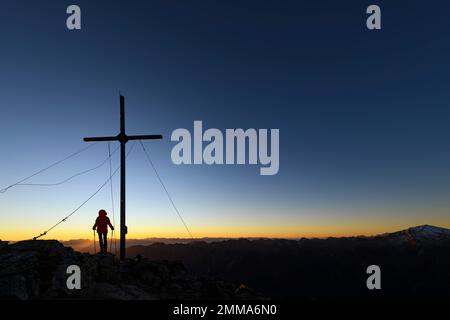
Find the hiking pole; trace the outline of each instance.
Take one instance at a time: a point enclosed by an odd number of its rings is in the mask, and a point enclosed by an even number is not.
[[[113,236],[114,240],[113,238],[114,242],[113,240],[114,246],[114,255],[118,256],[117,255],[117,240],[114,235],[114,234],[113,232]],[[114,230],[113,231],[114,233]]]
[[[114,236],[114,230],[112,230],[112,234],[110,240],[110,244],[109,248],[111,253],[112,253],[112,240]]]
[[[95,230],[93,230],[94,238],[94,254],[98,253],[96,251],[96,241],[95,237],[96,239],[95,234]]]

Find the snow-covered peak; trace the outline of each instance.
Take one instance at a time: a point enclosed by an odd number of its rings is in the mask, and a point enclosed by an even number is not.
[[[433,240],[431,239],[439,239],[445,237],[450,237],[450,229],[443,228],[429,225],[419,225],[421,226],[412,227],[406,230],[407,231],[416,238]]]
[[[418,242],[425,242],[445,240],[450,240],[450,229],[428,225],[419,225],[421,226],[411,227],[407,229],[396,232],[383,234],[378,236],[377,238],[385,239],[391,241],[399,243],[405,242],[414,244]]]

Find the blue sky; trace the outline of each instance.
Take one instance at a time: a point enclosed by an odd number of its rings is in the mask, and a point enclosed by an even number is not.
[[[321,1],[112,1],[76,1],[82,11],[82,31],[68,31],[65,26],[67,1],[6,1],[0,17],[2,39],[0,85],[2,151],[0,185],[8,185],[84,146],[83,136],[112,135],[118,132],[118,91],[126,96],[127,129],[130,134],[163,133],[165,140],[145,143],[183,216],[195,235],[228,236],[248,235],[289,236],[366,233],[390,230],[419,223],[436,224],[449,227],[450,159],[449,138],[449,21],[446,13],[449,5],[443,1],[378,1],[382,11],[382,30],[368,31],[365,26],[367,1]],[[205,128],[280,128],[280,172],[274,176],[260,176],[258,166],[175,166],[170,159],[172,131],[178,128],[193,130],[193,120],[202,120]],[[39,233],[71,211],[101,185],[108,175],[108,165],[60,187],[17,187],[0,196],[0,238],[22,238]],[[187,235],[137,145],[128,160],[128,223],[131,237]],[[109,188],[104,189],[66,224],[55,230],[54,238],[87,237],[98,208],[110,209]],[[107,154],[107,144],[99,144],[80,156],[29,182],[53,182],[100,163]],[[118,204],[118,179],[114,177],[115,200]]]

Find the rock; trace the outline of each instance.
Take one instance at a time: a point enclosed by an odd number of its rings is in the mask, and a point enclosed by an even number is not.
[[[38,259],[33,253],[29,252],[21,252],[16,254],[12,253],[2,255],[2,259],[0,261],[0,278],[5,276],[19,274],[24,273],[27,271],[35,269],[38,265]]]
[[[259,297],[259,299],[265,299],[264,297],[260,295],[254,290],[243,284],[241,284],[235,291],[236,296],[243,300],[251,300],[256,298],[254,297]]]
[[[93,255],[76,252],[72,249],[65,247],[57,241],[33,240],[35,241],[25,241],[3,246],[0,251],[0,299],[109,299],[120,300],[183,299],[227,299],[243,297],[259,298],[249,290],[245,295],[241,292],[236,293],[236,286],[231,284],[204,277],[198,277],[188,273],[183,264],[178,261],[152,261],[144,258],[121,261],[111,254],[101,254]],[[81,290],[68,290],[66,282],[68,277],[67,268],[71,265],[76,265],[80,267],[81,273]]]
[[[22,300],[26,300],[30,297],[28,293],[26,277],[22,275],[14,275],[9,277],[4,278],[0,278],[0,299]]]
[[[151,300],[155,298],[148,294],[137,286],[129,285],[119,286],[121,285],[114,285],[107,283],[96,283],[94,294],[91,298],[114,300]]]
[[[5,241],[0,240],[0,248],[1,248],[8,245],[8,243],[9,242]]]

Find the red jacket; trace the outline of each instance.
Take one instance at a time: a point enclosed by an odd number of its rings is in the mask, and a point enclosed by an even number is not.
[[[98,218],[97,216],[96,221],[93,227],[94,230],[97,229],[97,232],[100,233],[108,233],[108,224],[113,231],[114,229],[114,228],[111,223],[109,218],[106,216],[106,212],[100,212]]]

